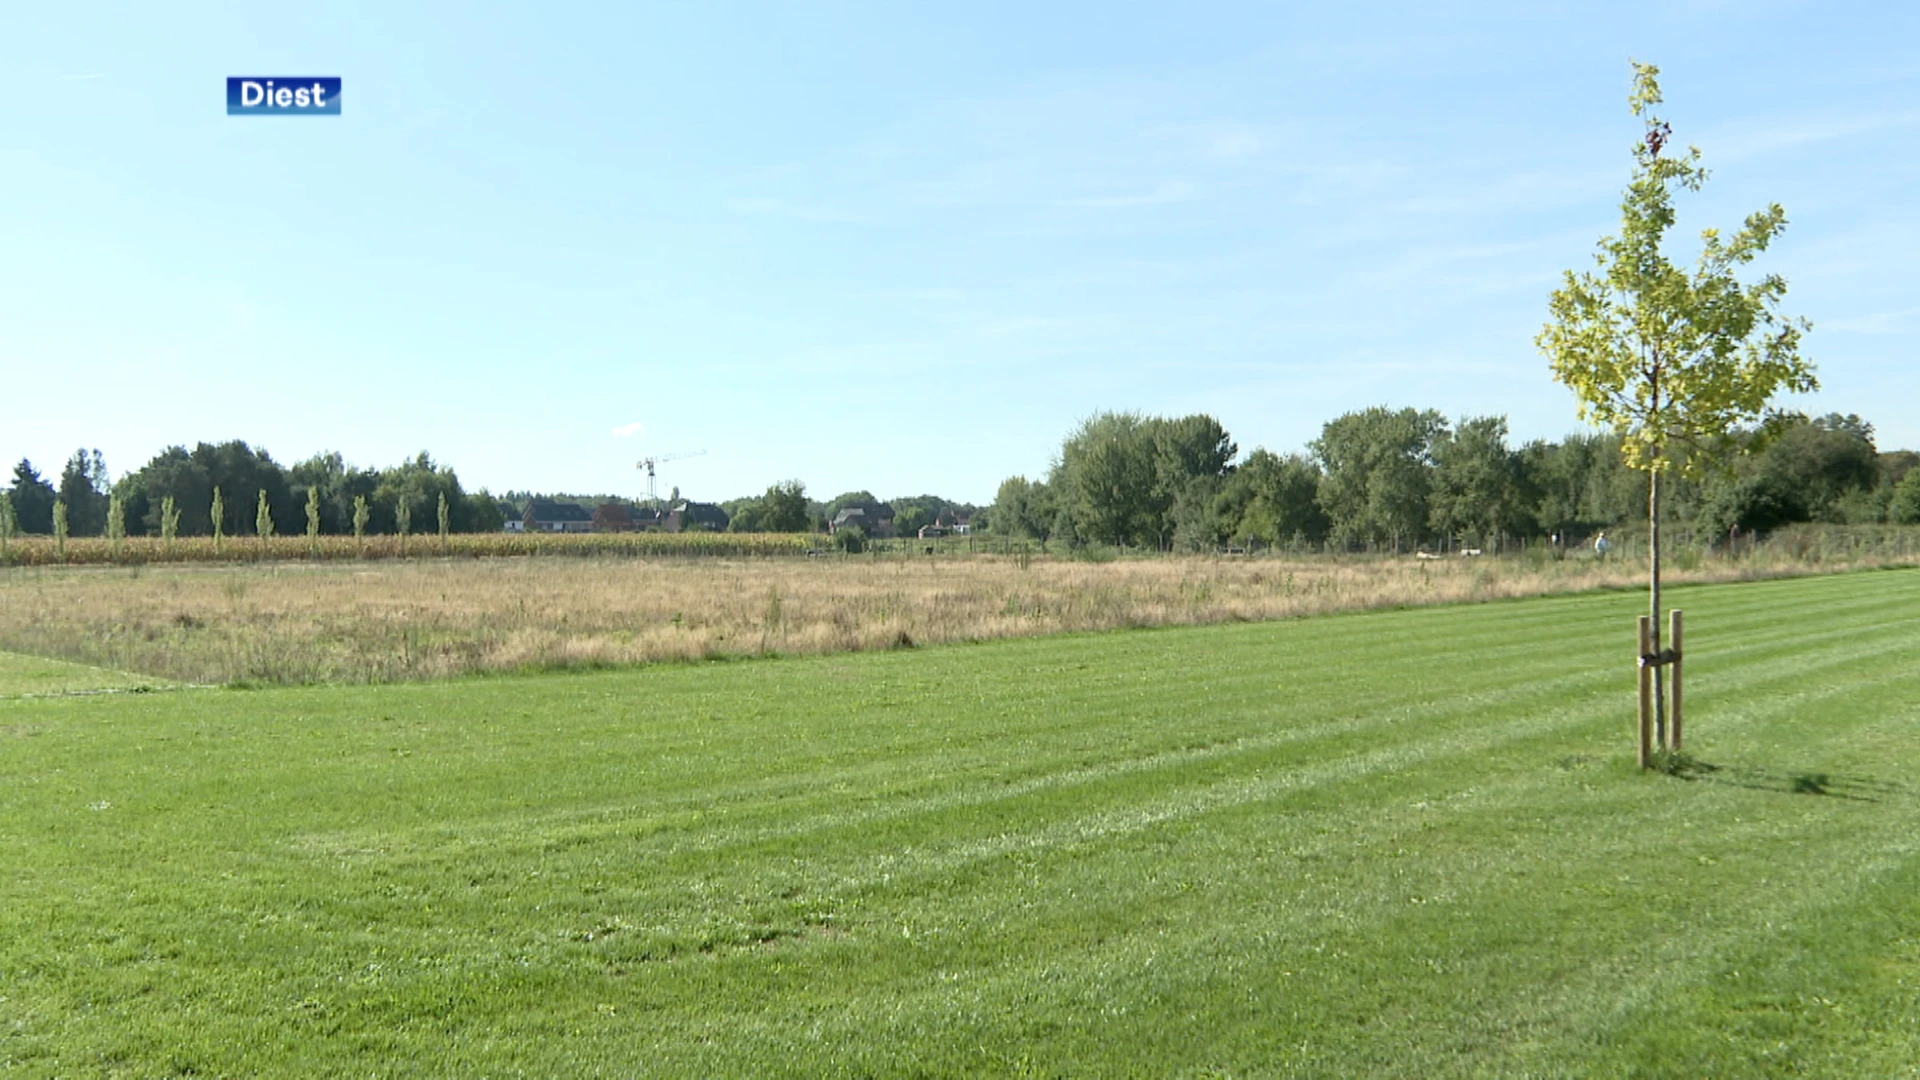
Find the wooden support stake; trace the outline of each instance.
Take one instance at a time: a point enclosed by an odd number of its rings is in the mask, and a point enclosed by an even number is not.
[[[1653,697],[1653,667],[1640,660],[1652,652],[1652,616],[1643,615],[1638,617],[1638,647],[1636,653],[1638,684],[1638,720],[1637,729],[1638,763],[1640,768],[1645,769],[1651,765]]]
[[[1669,647],[1673,656],[1669,681],[1670,689],[1670,749],[1677,751],[1681,748],[1682,734],[1682,610],[1670,610]]]

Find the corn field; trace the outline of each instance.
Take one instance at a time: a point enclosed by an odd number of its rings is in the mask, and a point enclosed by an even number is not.
[[[63,548],[51,537],[14,537],[6,548],[5,563],[16,566],[103,565],[368,560],[403,558],[401,536],[297,536],[201,538],[166,539],[143,537],[115,541],[104,538],[67,538]],[[747,557],[802,556],[824,544],[825,538],[806,534],[636,532],[596,534],[416,534],[404,538],[404,557],[485,558],[539,556],[607,557]]]

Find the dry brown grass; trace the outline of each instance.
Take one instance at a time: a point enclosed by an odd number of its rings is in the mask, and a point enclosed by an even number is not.
[[[43,568],[0,570],[0,647],[194,682],[373,682],[531,668],[605,665],[780,653],[817,653],[1091,630],[1297,617],[1343,610],[1488,600],[1640,583],[1644,568],[1622,562],[1534,559],[1161,558],[1104,562],[977,556],[962,558],[431,560],[352,564]],[[1807,570],[1776,561],[1704,564],[1668,574],[1672,581],[1721,581]]]

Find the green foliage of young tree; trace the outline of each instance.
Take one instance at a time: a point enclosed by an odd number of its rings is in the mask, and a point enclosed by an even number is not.
[[[160,506],[159,529],[163,543],[170,550],[174,547],[178,534],[181,514],[173,495],[167,495],[162,498]]]
[[[357,551],[364,553],[364,543],[370,512],[367,496],[363,495],[354,496],[352,524]]]
[[[309,557],[317,553],[322,520],[322,498],[320,486],[309,486],[305,510],[306,516],[306,537]]]
[[[442,491],[438,494],[437,519],[439,545],[442,553],[446,551],[450,520],[450,507],[446,492]]]
[[[1635,63],[1630,109],[1645,125],[1644,137],[1634,146],[1634,170],[1621,204],[1621,231],[1598,242],[1595,271],[1568,273],[1549,299],[1550,318],[1536,342],[1549,359],[1554,378],[1575,393],[1579,416],[1616,432],[1627,465],[1646,472],[1650,552],[1650,608],[1659,649],[1661,476],[1677,468],[1696,472],[1740,424],[1758,421],[1777,392],[1817,389],[1812,367],[1799,353],[1800,340],[1811,324],[1776,312],[1788,286],[1777,273],[1744,284],[1737,275],[1782,233],[1788,220],[1778,203],[1750,215],[1729,240],[1713,229],[1703,230],[1700,256],[1691,271],[1673,263],[1662,249],[1674,221],[1676,191],[1698,191],[1707,177],[1698,148],[1666,154],[1672,128],[1652,111],[1662,103],[1657,66]]]
[[[255,528],[263,557],[267,549],[268,544],[275,531],[275,527],[268,498],[268,493],[263,489],[258,492],[256,509]]]
[[[225,534],[225,503],[221,489],[216,485],[212,490],[210,508],[210,524],[216,552],[221,551]]]
[[[64,562],[66,557],[66,543],[69,533],[69,511],[65,501],[56,499],[53,506],[52,517],[53,533],[55,540],[56,555],[59,561]]]
[[[857,526],[847,525],[837,530],[833,537],[833,543],[846,553],[855,554],[865,552],[867,545],[867,536],[864,530]]]
[[[120,559],[124,552],[126,508],[122,499],[118,494],[109,496],[104,527],[104,532],[109,544],[112,557],[116,560]]]
[[[410,532],[411,514],[411,500],[403,495],[396,501],[395,512],[396,531],[399,538],[399,551],[400,557],[405,558],[407,549],[407,540]]]
[[[10,496],[0,492],[0,566],[10,565],[10,545],[17,531],[17,522]]]

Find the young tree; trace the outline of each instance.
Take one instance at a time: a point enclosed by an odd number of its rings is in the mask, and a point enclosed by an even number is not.
[[[175,496],[167,495],[162,498],[159,525],[161,537],[167,549],[173,550],[178,533],[181,513],[177,507]]]
[[[321,491],[318,485],[309,486],[306,507],[306,529],[307,547],[309,558],[317,555],[321,521]]]
[[[258,491],[256,513],[256,534],[259,539],[262,559],[266,556],[269,542],[274,533],[274,524],[266,489]]]
[[[0,566],[9,565],[9,545],[16,532],[17,526],[11,500],[6,494],[0,494]]]
[[[354,496],[352,522],[357,551],[364,555],[364,539],[369,518],[371,513],[366,495],[358,495]]]
[[[396,529],[399,540],[399,556],[404,559],[406,555],[406,543],[410,531],[411,513],[411,500],[403,495],[397,501],[395,508]]]
[[[210,510],[211,527],[216,554],[222,549],[225,532],[225,508],[224,499],[220,487],[215,486],[212,491]]]
[[[67,505],[64,500],[56,500],[53,506],[52,517],[53,532],[57,557],[60,562],[64,563],[66,558],[66,543],[69,533],[69,514]]]
[[[108,540],[112,557],[118,561],[124,550],[126,507],[119,494],[109,495],[104,528],[105,535]]]
[[[1656,653],[1660,650],[1661,476],[1675,469],[1677,449],[1681,469],[1696,471],[1738,424],[1758,420],[1778,390],[1805,392],[1818,387],[1811,366],[1799,353],[1800,340],[1811,324],[1775,313],[1787,283],[1774,273],[1744,285],[1735,273],[1759,255],[1786,227],[1786,213],[1777,203],[1749,216],[1729,241],[1712,228],[1702,232],[1702,252],[1691,271],[1671,263],[1661,247],[1675,220],[1675,190],[1697,191],[1707,177],[1698,149],[1668,154],[1672,128],[1651,111],[1662,102],[1655,66],[1635,63],[1630,109],[1645,122],[1644,138],[1635,145],[1633,175],[1621,202],[1620,234],[1601,239],[1595,257],[1598,272],[1568,273],[1549,299],[1550,318],[1536,343],[1549,358],[1554,378],[1575,392],[1579,417],[1612,428],[1619,436],[1626,465],[1646,472],[1650,551],[1650,601]],[[1656,666],[1656,730],[1665,738],[1664,689]]]
[[[447,547],[450,519],[450,507],[446,492],[441,492],[438,497],[437,516],[439,547],[444,556]]]

